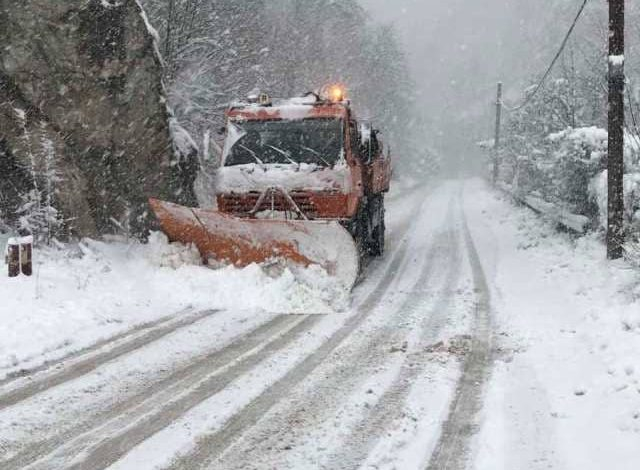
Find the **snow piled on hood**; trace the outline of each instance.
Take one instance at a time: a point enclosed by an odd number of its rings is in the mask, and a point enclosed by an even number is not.
[[[3,300],[0,310],[0,378],[26,361],[33,361],[46,355],[55,357],[87,347],[100,339],[125,331],[136,325],[179,312],[187,308],[230,310],[236,312],[253,312],[257,315],[269,313],[332,313],[347,308],[349,294],[338,288],[322,269],[302,269],[295,273],[287,269],[272,274],[256,264],[240,270],[230,266],[215,270],[201,266],[198,252],[193,248],[169,243],[163,234],[153,233],[148,244],[121,241],[103,242],[87,240],[75,245],[61,245],[57,248],[37,249],[34,254],[34,276],[8,279],[5,273],[0,279],[0,296]]]
[[[275,187],[290,190],[324,191],[331,190],[346,193],[350,185],[350,169],[343,160],[331,168],[327,168],[313,164],[302,163],[298,165],[288,164],[268,164],[264,165],[250,164],[232,166],[219,168],[215,173],[216,189],[218,193],[233,192],[263,191]]]

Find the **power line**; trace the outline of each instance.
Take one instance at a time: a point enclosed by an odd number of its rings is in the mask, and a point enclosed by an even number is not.
[[[638,122],[637,122],[633,106],[633,102],[630,91],[628,85],[626,88],[628,103],[633,124],[637,132],[638,130]]]
[[[583,13],[588,2],[588,0],[584,0],[582,5],[579,10],[561,45],[557,53],[542,78],[538,83],[532,93],[527,97],[523,103],[516,107],[512,108],[503,105],[505,110],[510,112],[517,111],[525,107],[537,94],[542,88],[558,60],[561,56],[578,22]]]

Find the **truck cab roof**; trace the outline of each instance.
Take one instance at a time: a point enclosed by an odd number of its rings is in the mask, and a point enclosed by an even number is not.
[[[266,104],[238,102],[233,104],[226,113],[229,120],[297,120],[319,118],[325,118],[348,119],[350,116],[350,103],[348,100],[337,102],[320,99],[316,94],[309,94],[305,96],[291,99],[270,101]]]

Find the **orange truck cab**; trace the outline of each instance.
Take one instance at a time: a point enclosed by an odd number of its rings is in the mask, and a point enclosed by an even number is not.
[[[295,271],[299,267],[318,266],[348,289],[352,288],[361,272],[362,262],[370,256],[382,255],[385,243],[384,194],[388,191],[391,177],[391,161],[377,133],[368,123],[358,121],[341,87],[330,87],[320,94],[310,93],[302,97],[274,102],[265,95],[230,107],[226,113],[225,141],[222,162],[214,178],[217,209],[187,207],[152,198],[149,203],[170,241],[194,244],[201,253],[203,262],[209,265],[230,265],[242,267],[255,263],[263,265],[281,264]]]
[[[221,167],[217,172],[215,180],[218,208],[221,212],[244,218],[279,217],[288,220],[337,220],[352,234],[362,253],[378,255],[384,250],[384,193],[388,192],[391,175],[391,162],[377,131],[368,123],[358,121],[348,101],[340,90],[330,89],[325,96],[310,93],[302,97],[279,101],[274,101],[263,95],[249,103],[239,103],[230,107],[226,114],[226,136]]]

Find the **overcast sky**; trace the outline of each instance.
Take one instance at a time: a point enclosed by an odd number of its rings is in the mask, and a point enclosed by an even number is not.
[[[522,78],[528,76],[549,59],[545,45],[527,40],[536,35],[536,28],[548,28],[551,21],[537,0],[360,0],[376,21],[395,24],[404,41],[421,102],[431,119],[434,132],[441,134],[442,138],[450,143],[459,141],[459,135],[452,135],[453,121],[460,120],[463,126],[473,127],[473,138],[489,137],[491,127],[490,114],[491,101],[495,99],[495,88],[498,80],[503,80],[507,88],[520,93]],[[468,134],[469,129],[459,129]],[[556,33],[550,30],[550,37]]]

